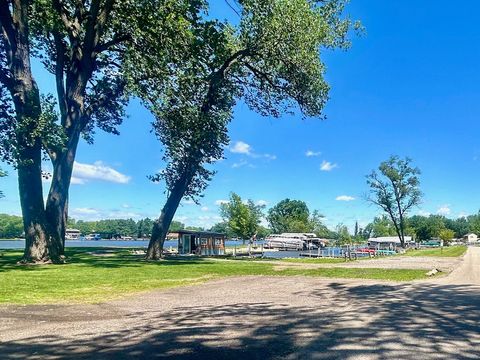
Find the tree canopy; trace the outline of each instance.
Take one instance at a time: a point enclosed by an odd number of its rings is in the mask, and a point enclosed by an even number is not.
[[[406,216],[411,209],[419,204],[421,200],[422,194],[419,188],[420,183],[419,178],[420,170],[416,167],[411,166],[412,161],[408,158],[402,159],[397,156],[391,156],[388,160],[381,163],[377,171],[373,171],[367,178],[367,183],[370,188],[370,193],[367,197],[367,201],[371,202],[381,208],[390,218],[394,225],[397,234],[400,240],[402,247],[405,245],[405,222]]]
[[[298,200],[291,200],[287,198],[278,203],[268,211],[267,220],[271,228],[274,233],[293,232],[309,232],[313,231],[311,222],[310,221],[310,212],[305,202]]]
[[[0,155],[18,168],[23,215],[25,219],[27,239],[24,257],[25,261],[60,261],[62,254],[68,208],[69,187],[80,136],[91,143],[96,128],[116,134],[124,115],[124,107],[130,94],[141,95],[132,84],[139,85],[154,77],[157,82],[169,76],[169,70],[184,55],[183,44],[192,42],[190,28],[206,5],[204,0],[99,0],[85,1],[63,0],[46,0],[16,1],[0,0],[0,101],[0,118]],[[56,96],[48,94],[41,96],[32,72],[30,61],[36,57],[52,75],[56,86]],[[42,191],[42,151],[50,158],[53,170],[51,186],[45,206]]]
[[[228,228],[232,234],[241,239],[244,240],[252,238],[258,231],[262,216],[262,212],[265,206],[263,205],[257,205],[250,199],[244,202],[239,195],[231,192],[229,202],[221,205],[221,215],[226,223],[228,224]]]
[[[191,27],[193,35],[179,65],[173,68],[166,83],[151,81],[136,87],[155,116],[154,129],[158,138],[165,145],[164,160],[168,163],[164,169],[151,178],[155,181],[165,181],[169,196],[156,225],[147,257],[159,258],[166,231],[182,197],[195,199],[201,196],[213,175],[210,165],[223,157],[223,149],[229,142],[227,125],[232,118],[234,105],[241,100],[251,109],[263,115],[278,117],[297,108],[304,117],[321,117],[323,108],[328,98],[329,87],[324,77],[325,67],[318,55],[326,48],[348,48],[347,34],[353,23],[347,18],[342,18],[344,1],[333,0],[320,3],[304,0],[247,0],[238,2],[240,18],[238,24],[201,17]]]

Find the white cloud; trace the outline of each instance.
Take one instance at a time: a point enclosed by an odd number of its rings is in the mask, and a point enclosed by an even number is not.
[[[437,210],[437,214],[441,215],[445,215],[445,216],[450,214],[451,212],[451,210],[448,204],[440,206],[441,207]]]
[[[72,218],[78,219],[89,220],[98,218],[100,215],[100,211],[96,209],[92,208],[74,208],[74,209],[70,211],[69,216],[74,217]]]
[[[257,204],[255,205],[264,206],[268,205],[268,202],[264,200],[259,200],[255,203]]]
[[[104,164],[100,161],[98,161],[93,164],[85,164],[76,162],[74,163],[73,176],[77,184],[87,182],[91,180],[99,180],[116,183],[122,184],[126,184],[130,181],[130,177],[121,173],[114,169]]]
[[[79,214],[97,214],[99,211],[95,209],[91,208],[74,208],[76,209],[72,210]]]
[[[220,206],[220,205],[229,203],[229,201],[228,200],[220,199],[221,200],[216,200],[215,203],[215,205]]]
[[[71,184],[74,185],[82,185],[86,183],[87,182],[83,179],[72,176],[71,180]]]
[[[230,147],[230,151],[233,153],[237,153],[242,154],[251,155],[251,151],[252,149],[250,145],[242,141],[237,141],[234,145]]]
[[[329,171],[333,170],[333,169],[338,167],[338,165],[334,163],[329,162],[324,160],[321,165],[320,168],[322,171]]]
[[[114,219],[140,219],[144,217],[146,217],[141,214],[140,214],[133,212],[125,211],[113,210],[108,213],[105,217],[107,218]]]
[[[207,206],[203,206],[202,208],[201,206],[201,211],[205,212],[209,211],[209,208]]]
[[[307,152],[306,150],[305,156],[309,157],[313,157],[320,156],[321,154],[321,152],[316,152],[312,150],[308,150]]]
[[[221,217],[217,215],[213,215],[215,216],[199,216],[195,219],[191,219],[189,223],[189,225],[195,226],[199,226],[205,228],[209,228],[215,224],[223,220],[222,219]]]
[[[340,195],[342,196],[337,196],[335,200],[340,201],[351,201],[355,200],[355,197],[350,196],[346,195]]]
[[[239,168],[250,164],[245,160],[240,160],[242,161],[238,162],[232,164],[232,168]]]
[[[185,199],[181,201],[181,204],[184,205],[193,205],[196,203],[191,199]]]
[[[242,141],[237,141],[229,148],[230,152],[234,153],[241,154],[248,156],[252,158],[264,158],[268,160],[276,160],[277,156],[273,154],[266,153],[262,154],[255,153],[252,146]],[[243,159],[240,163],[236,163],[231,167],[240,167],[249,164],[244,160]]]
[[[427,211],[421,210],[419,210],[418,213],[418,215],[427,217],[431,215],[431,213]]]

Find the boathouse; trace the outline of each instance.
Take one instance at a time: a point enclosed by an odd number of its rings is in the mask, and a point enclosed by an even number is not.
[[[401,245],[401,243],[398,237],[396,236],[384,236],[386,237],[382,237],[370,238],[368,239],[368,243],[369,247],[376,249],[383,250],[388,249],[392,250],[395,249]],[[411,236],[404,236],[405,244],[407,246],[408,246],[414,243],[414,242]]]
[[[193,254],[210,256],[215,255],[225,255],[225,243],[226,235],[221,233],[201,231],[184,230],[180,230],[174,233],[171,233],[169,237],[173,237],[175,233],[178,240],[178,254],[183,255]]]

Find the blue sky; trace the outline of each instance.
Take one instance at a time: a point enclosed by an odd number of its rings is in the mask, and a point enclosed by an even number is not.
[[[218,205],[232,191],[270,206],[287,197],[306,201],[310,208],[321,210],[329,227],[342,222],[351,228],[356,220],[364,226],[379,212],[361,199],[366,190],[365,175],[391,154],[411,157],[422,171],[421,187],[425,195],[423,203],[414,213],[440,213],[453,217],[478,211],[480,197],[477,180],[480,176],[480,144],[477,137],[480,132],[480,32],[477,15],[480,10],[480,3],[472,0],[453,5],[450,1],[368,1],[352,0],[347,9],[352,18],[361,20],[366,28],[365,36],[353,38],[353,47],[349,50],[321,54],[328,67],[326,76],[332,88],[330,100],[325,110],[328,120],[309,119],[304,121],[298,116],[286,116],[280,119],[265,118],[253,113],[242,102],[237,106],[234,119],[230,126],[231,146],[226,151],[226,159],[215,166],[217,173],[201,201],[201,206],[185,203],[179,208],[176,218],[190,225],[209,226],[219,221]],[[74,183],[71,188],[70,215],[77,219],[156,217],[165,201],[164,186],[150,183],[146,176],[163,167],[161,145],[150,132],[151,115],[132,99],[119,137],[98,132],[94,146],[80,143]],[[15,173],[10,169],[10,177],[0,179],[0,186],[7,197],[0,199],[0,212],[20,214]],[[34,64],[42,92],[53,91],[53,81]],[[228,16],[228,9],[215,8],[213,15]]]

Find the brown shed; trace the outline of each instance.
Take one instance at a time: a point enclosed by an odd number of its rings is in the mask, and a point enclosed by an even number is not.
[[[209,255],[225,255],[225,244],[226,234],[203,231],[181,230],[176,232],[178,241],[178,254],[186,254]]]

